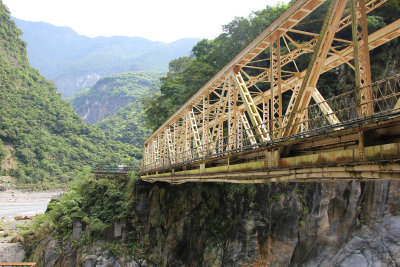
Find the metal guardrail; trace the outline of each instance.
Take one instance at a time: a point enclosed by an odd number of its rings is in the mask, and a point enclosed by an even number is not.
[[[127,172],[132,170],[130,166],[121,165],[119,166],[112,166],[114,165],[108,166],[104,166],[98,165],[94,167],[92,167],[91,173],[104,174],[126,174]]]
[[[153,171],[170,168],[196,161],[199,161],[221,156],[230,153],[243,151],[257,147],[280,143],[291,138],[303,138],[353,127],[365,121],[375,118],[380,118],[387,116],[395,115],[396,112],[400,112],[400,73],[369,85],[363,88],[355,89],[337,96],[330,98],[317,104],[313,99],[307,107],[296,112],[296,116],[301,113],[303,118],[296,123],[285,125],[285,123],[291,115],[290,113],[269,121],[264,126],[268,129],[279,120],[283,121],[282,128],[274,129],[274,133],[283,132],[288,128],[299,128],[299,131],[295,134],[284,137],[276,136],[270,131],[271,141],[252,143],[251,139],[243,128],[243,138],[232,143],[228,143],[229,135],[197,147],[191,146],[191,150],[175,154],[174,158],[165,157],[156,162],[142,166],[140,172]],[[358,95],[367,87],[372,87],[373,98],[370,102],[366,101],[361,104]],[[360,116],[360,110],[369,105],[372,105],[373,114],[364,117]],[[320,107],[327,103],[331,109],[331,112],[324,112]],[[253,126],[252,130],[254,134],[257,132]],[[258,134],[258,140],[264,140]]]

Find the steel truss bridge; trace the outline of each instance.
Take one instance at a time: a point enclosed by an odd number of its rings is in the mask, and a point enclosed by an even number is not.
[[[369,51],[400,36],[400,19],[368,35],[367,14],[388,3],[384,0],[332,0],[326,10],[320,31],[316,33],[302,30],[301,22],[327,0],[297,0],[286,11],[211,79],[160,127],[150,137],[145,143],[140,179],[151,182],[162,181],[173,183],[194,182],[216,182],[253,183],[291,181],[310,181],[352,179],[400,179],[400,84],[400,74],[372,83]],[[343,65],[348,65],[355,80],[353,89],[325,99],[317,87],[319,77],[326,72]],[[340,91],[341,85],[338,80],[331,88]],[[346,40],[344,31],[351,32]]]

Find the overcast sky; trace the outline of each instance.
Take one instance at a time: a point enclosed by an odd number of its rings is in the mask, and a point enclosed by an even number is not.
[[[193,37],[213,39],[222,32],[222,26],[233,20],[235,16],[248,17],[252,11],[256,11],[264,8],[268,5],[275,5],[280,0],[204,0],[200,1],[186,0],[69,0],[2,0],[8,7],[12,16],[23,20],[47,22],[59,26],[67,26],[72,28],[80,34],[91,37],[102,36],[112,36],[119,35],[144,37],[154,41],[171,42],[182,38]]]

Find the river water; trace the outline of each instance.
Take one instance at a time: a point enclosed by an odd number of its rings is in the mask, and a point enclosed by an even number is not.
[[[18,215],[29,216],[40,214],[45,212],[46,208],[52,197],[57,196],[61,192],[27,192],[15,190],[8,190],[6,191],[0,192],[0,218],[5,217],[13,217]]]

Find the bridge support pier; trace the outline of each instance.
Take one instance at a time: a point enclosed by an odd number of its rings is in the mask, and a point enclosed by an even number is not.
[[[358,133],[358,142],[359,156],[359,160],[361,161],[365,161],[365,157],[364,142],[364,132],[361,128]]]
[[[281,166],[280,161],[280,153],[278,149],[273,149],[271,150],[266,150],[265,153],[265,162],[264,166],[267,168],[271,169],[272,168],[277,168]]]
[[[200,163],[200,174],[204,174],[205,172],[205,167],[206,163],[205,162],[201,162],[203,163]]]

